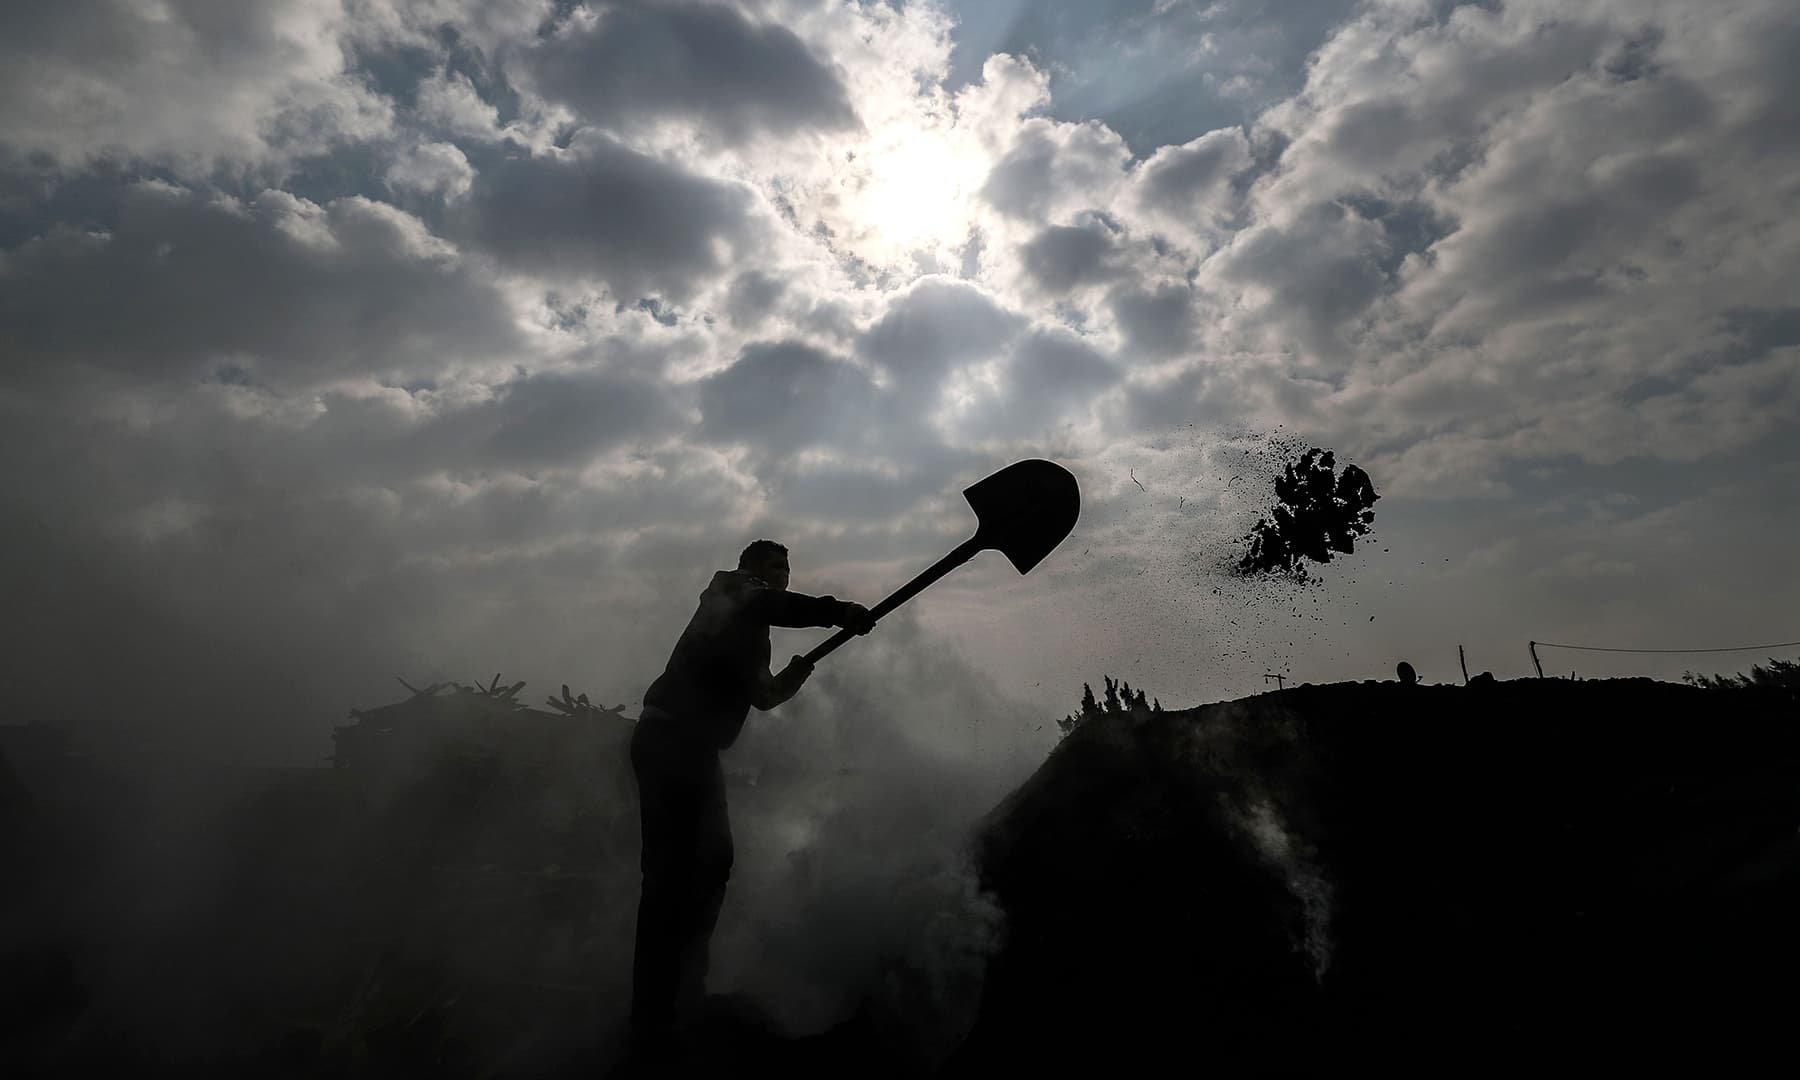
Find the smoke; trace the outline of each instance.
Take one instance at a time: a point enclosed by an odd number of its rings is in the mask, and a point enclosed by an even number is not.
[[[1307,834],[1314,831],[1305,799],[1305,776],[1315,767],[1299,725],[1291,718],[1279,719],[1280,708],[1266,705],[1253,718],[1240,702],[1209,707],[1201,721],[1183,726],[1183,753],[1201,783],[1216,790],[1219,809],[1225,824],[1246,843],[1259,862],[1276,875],[1299,906],[1302,924],[1294,929],[1294,948],[1308,957],[1315,979],[1322,981],[1331,963],[1334,886]]]
[[[89,757],[59,755],[48,774],[8,754],[49,821],[56,858],[43,875],[60,900],[31,907],[29,939],[74,964],[67,979],[81,1002],[34,1046],[102,1046],[99,1061],[186,1060],[257,1053],[308,1024],[316,1054],[349,1053],[371,1032],[404,1032],[389,1053],[420,1061],[460,1038],[487,1056],[555,1060],[556,1040],[616,1030],[625,1022],[639,884],[637,803],[625,751],[631,729],[614,718],[586,757],[509,753],[494,776],[452,736],[373,788],[368,775],[322,767],[332,724],[342,722],[342,702],[311,714],[305,767],[252,769],[176,750],[121,756],[125,744],[98,738]],[[791,1034],[821,1031],[859,1011],[928,1062],[948,1052],[974,1019],[987,962],[1004,935],[1002,912],[978,884],[967,849],[973,826],[1041,761],[1051,742],[1037,711],[994,692],[991,681],[904,611],[824,661],[800,695],[774,712],[752,714],[742,739],[723,756],[738,859],[714,944],[711,991],[747,995]],[[265,685],[229,709],[196,698],[187,720],[196,731],[267,725],[266,708],[294,709]],[[776,664],[820,639],[817,631],[777,631]],[[152,699],[119,717],[160,732],[164,716]],[[489,975],[511,967],[522,981],[501,1001]],[[531,681],[519,700],[538,703],[555,688]],[[634,694],[588,682],[606,703]],[[559,995],[557,985],[594,987],[586,996]]]
[[[974,825],[1039,763],[1047,747],[1036,711],[1000,696],[943,641],[927,636],[912,617],[902,613],[825,660],[799,696],[770,716],[753,715],[743,738],[726,756],[727,773],[742,778],[730,793],[738,859],[714,949],[713,989],[750,993],[793,1031],[817,1031],[863,1007],[880,1022],[917,1033],[927,1057],[947,1051],[973,1020],[987,959],[1001,941],[1003,918],[997,904],[978,887],[968,848]]]
[[[1246,806],[1226,805],[1227,818],[1248,838],[1265,863],[1279,874],[1290,892],[1301,904],[1305,924],[1303,941],[1299,943],[1311,962],[1315,978],[1321,982],[1331,962],[1332,945],[1330,935],[1333,887],[1316,861],[1313,849],[1293,833],[1275,805],[1264,797],[1254,797]]]

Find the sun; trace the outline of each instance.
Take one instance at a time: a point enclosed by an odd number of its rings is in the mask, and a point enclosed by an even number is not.
[[[905,121],[884,126],[861,148],[851,151],[844,179],[844,207],[864,254],[886,263],[922,251],[935,254],[940,247],[961,245],[970,228],[970,196],[978,189],[986,170],[982,155],[966,146],[955,129],[937,129]]]

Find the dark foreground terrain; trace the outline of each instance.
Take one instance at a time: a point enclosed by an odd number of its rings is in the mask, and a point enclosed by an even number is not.
[[[989,965],[978,1017],[954,1053],[924,1052],[906,1014],[865,1008],[829,1032],[793,1039],[747,1000],[715,998],[693,1054],[693,1071],[809,1075],[1131,1075],[1171,1069],[1231,1075],[1349,1070],[1445,1074],[1504,1069],[1735,1067],[1785,1057],[1800,934],[1800,709],[1791,693],[1704,689],[1653,682],[1536,680],[1469,686],[1313,685],[1183,712],[1110,713],[1086,720],[973,834],[983,884],[1004,906],[1008,932]],[[0,1040],[9,1075],[139,1074],[175,1066],[187,1075],[468,1076],[602,1075],[615,1062],[620,966],[592,943],[625,940],[635,891],[635,821],[621,813],[618,718],[599,716],[569,745],[551,717],[532,715],[530,754],[463,726],[451,753],[368,744],[358,766],[251,777],[165,768],[155,785],[15,727],[0,780],[1,879]],[[211,844],[183,847],[205,820]]]
[[[1054,1072],[1146,1068],[1168,1060],[1228,1073],[1368,1069],[1454,1075],[1481,1069],[1720,1067],[1781,1059],[1797,997],[1790,978],[1800,947],[1800,712],[1791,693],[1718,692],[1645,680],[1523,681],[1471,686],[1315,685],[1180,713],[1118,717],[1080,727],[991,819],[981,840],[984,877],[1009,914],[1010,942],[990,968],[982,1018],[953,1064],[959,1076],[1005,1066]]]

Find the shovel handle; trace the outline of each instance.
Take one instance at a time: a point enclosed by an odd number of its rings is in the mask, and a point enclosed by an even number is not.
[[[981,537],[976,534],[869,610],[871,622],[877,621],[984,549]],[[842,629],[805,655],[804,660],[813,665],[840,646],[858,635],[848,629]]]

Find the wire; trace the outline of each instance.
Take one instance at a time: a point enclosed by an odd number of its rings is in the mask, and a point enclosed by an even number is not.
[[[1800,641],[1796,641],[1743,647],[1694,649],[1690,650],[1666,649],[1642,649],[1612,648],[1559,644],[1540,641],[1531,643],[1538,646],[1587,651],[1634,653],[1687,654],[1770,650],[1791,647],[1800,646]]]

